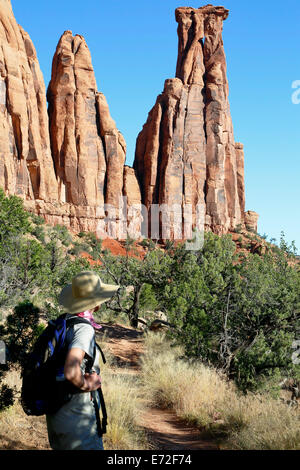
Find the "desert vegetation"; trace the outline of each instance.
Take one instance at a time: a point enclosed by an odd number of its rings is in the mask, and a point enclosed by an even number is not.
[[[286,450],[299,449],[300,437],[299,412],[267,394],[241,393],[233,382],[217,369],[198,362],[193,362],[184,358],[184,351],[182,347],[175,347],[162,335],[149,334],[145,342],[145,354],[142,361],[142,381],[145,393],[152,405],[164,408],[173,409],[180,418],[199,427],[203,435],[209,436],[218,441],[223,449],[250,450],[248,449],[269,450],[282,449]]]
[[[0,419],[4,419],[17,407],[18,387],[10,386],[8,378],[11,370],[20,371],[29,349],[48,321],[62,313],[56,299],[62,287],[70,281],[73,275],[84,269],[92,269],[100,274],[103,281],[120,284],[123,288],[115,297],[101,308],[101,318],[127,323],[136,329],[140,317],[147,319],[157,310],[162,311],[171,326],[163,339],[149,335],[146,340],[146,351],[143,358],[141,383],[136,383],[129,377],[118,377],[105,368],[110,400],[109,408],[113,417],[111,430],[107,438],[111,448],[144,448],[145,436],[138,431],[141,390],[148,391],[149,400],[157,406],[173,408],[180,417],[193,423],[229,448],[254,449],[297,448],[299,440],[299,417],[296,405],[297,400],[289,406],[280,400],[280,385],[287,379],[299,384],[300,374],[298,361],[292,360],[295,341],[299,339],[300,275],[294,245],[289,246],[282,235],[279,245],[268,244],[268,249],[260,255],[237,250],[230,234],[222,237],[206,232],[203,249],[193,252],[187,251],[183,244],[167,243],[164,247],[150,240],[143,240],[140,244],[144,250],[143,256],[138,255],[136,243],[128,237],[124,245],[125,256],[112,255],[93,234],[72,235],[64,226],[50,227],[39,217],[25,211],[21,200],[15,196],[7,197],[0,189],[0,336],[7,345],[7,363],[0,366]],[[125,405],[122,398],[124,394],[132,396]],[[84,251],[88,256],[82,257]]]

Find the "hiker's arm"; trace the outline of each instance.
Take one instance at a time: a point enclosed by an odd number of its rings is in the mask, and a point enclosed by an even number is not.
[[[85,355],[85,351],[79,348],[71,348],[68,353],[66,359],[65,363],[64,372],[65,378],[78,388],[83,391],[90,391],[97,390],[101,385],[101,381],[100,376],[95,373],[93,374],[87,374],[83,375],[80,366]]]

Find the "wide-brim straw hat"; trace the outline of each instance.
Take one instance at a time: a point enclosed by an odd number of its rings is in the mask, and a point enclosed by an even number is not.
[[[65,286],[61,292],[59,298],[59,302],[67,312],[72,314],[79,313],[92,309],[109,300],[117,291],[122,286],[116,285],[106,284],[102,282],[98,274],[92,271],[84,271],[75,276],[72,280],[72,284]]]

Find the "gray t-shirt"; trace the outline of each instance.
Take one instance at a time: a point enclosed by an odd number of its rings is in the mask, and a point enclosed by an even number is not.
[[[103,450],[102,438],[98,437],[95,409],[90,392],[83,392],[73,395],[70,401],[61,407],[57,413],[46,416],[49,441],[52,449],[59,450]],[[88,360],[88,356],[92,359],[95,345],[95,334],[93,326],[88,324],[80,323],[69,328],[66,335],[66,341],[68,345],[68,349],[75,348],[81,348],[86,354],[81,365],[83,373],[88,372],[86,369]],[[100,357],[100,352],[96,347],[96,354],[92,369],[99,375],[100,369],[99,363]],[[100,401],[98,396],[97,402],[100,410]]]
[[[95,334],[93,326],[84,323],[80,323],[73,326],[68,329],[65,340],[68,345],[68,350],[75,348],[79,348],[85,352],[86,354],[81,366],[83,373],[88,372],[86,368],[88,364],[88,356],[92,359],[94,354],[95,340]],[[96,354],[95,359],[93,364],[93,368],[98,374],[100,373],[99,360],[99,351],[96,347]]]

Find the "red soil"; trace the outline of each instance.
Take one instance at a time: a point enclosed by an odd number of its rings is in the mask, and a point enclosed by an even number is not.
[[[107,238],[102,241],[102,249],[108,249],[112,255],[117,256],[126,256],[125,242],[121,242],[117,240]],[[142,260],[147,252],[145,248],[138,244],[138,242],[134,242],[133,249],[128,252],[129,256],[137,258]],[[83,251],[80,255],[82,258],[87,259],[92,266],[98,265],[102,265],[100,260],[95,261],[89,253]]]

